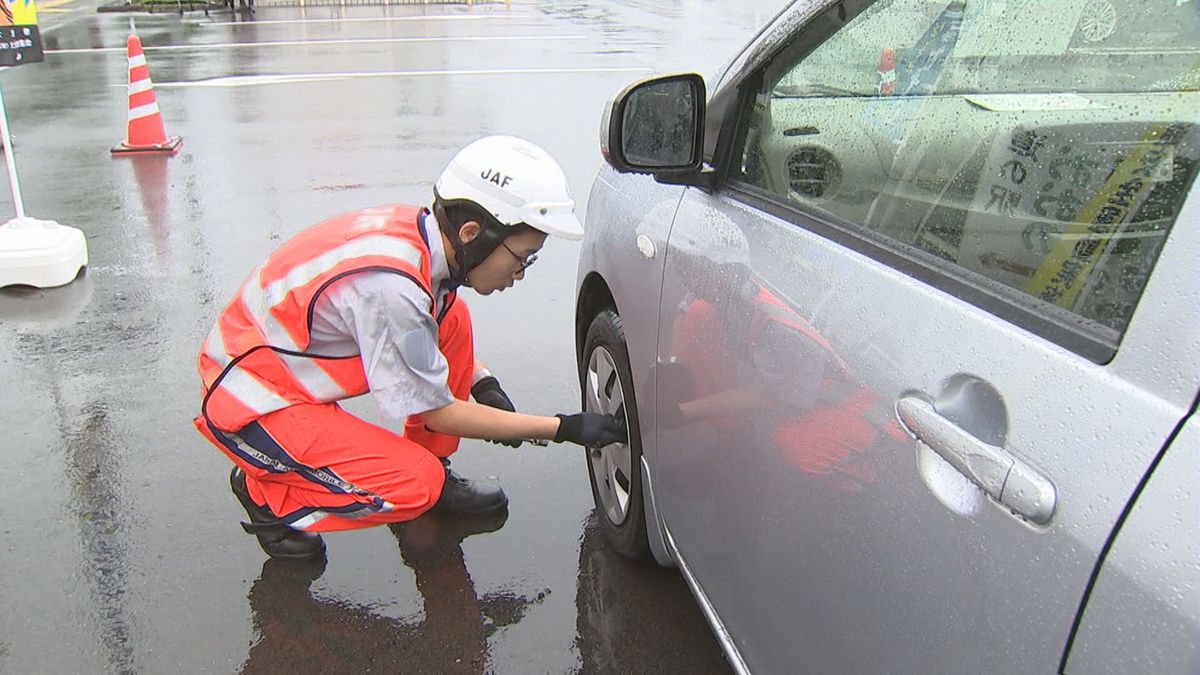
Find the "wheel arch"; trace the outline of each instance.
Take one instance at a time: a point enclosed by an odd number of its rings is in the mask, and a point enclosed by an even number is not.
[[[604,309],[611,309],[620,315],[615,299],[607,283],[601,274],[597,272],[590,272],[585,278],[581,285],[576,304],[575,325],[576,355],[578,364],[582,362],[584,343],[590,324],[596,315]]]

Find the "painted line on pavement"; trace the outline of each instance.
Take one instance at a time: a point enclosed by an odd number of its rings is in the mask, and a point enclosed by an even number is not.
[[[353,79],[407,77],[485,76],[500,75],[603,74],[608,73],[619,74],[654,72],[650,67],[612,67],[608,68],[554,68],[473,70],[344,72],[233,76],[193,81],[155,82],[155,88],[205,88],[261,86],[265,85],[322,82]],[[109,86],[125,88],[126,84],[113,84]]]
[[[1146,48],[1099,48],[1097,49],[1071,49],[1071,54],[1092,55],[1141,55],[1150,53]],[[1197,49],[1189,49],[1185,48],[1179,49],[1165,49],[1153,48],[1153,54],[1155,57],[1164,56],[1184,56],[1197,54]]]
[[[37,7],[37,9],[48,14],[66,14],[75,16],[65,17],[60,23],[40,22],[39,28],[41,35],[46,35],[67,25],[75,23],[89,16],[85,11],[92,8],[79,6],[63,7],[65,5],[71,5],[76,0],[46,0]]]
[[[383,22],[436,21],[465,21],[472,20],[524,18],[531,15],[514,16],[510,15],[449,15],[427,16],[412,15],[414,16],[390,17],[321,18],[312,19],[266,20],[215,22],[195,22],[196,25],[214,27],[223,26],[246,27],[254,27],[266,25],[280,25],[326,23],[360,23]]]
[[[44,25],[39,22],[39,33],[44,36],[69,24],[74,23],[82,19],[84,17],[76,17],[63,22],[52,25]]]
[[[535,36],[484,36],[438,37],[366,38],[340,39],[325,39],[285,41],[247,42],[151,46],[144,46],[144,52],[216,49],[231,49],[261,47],[344,45],[353,44],[388,44],[407,43],[411,44],[430,43],[504,41],[559,41],[588,39],[583,35],[539,35]],[[45,49],[45,54],[80,54],[113,52],[126,53],[126,47],[111,47],[107,48]]]

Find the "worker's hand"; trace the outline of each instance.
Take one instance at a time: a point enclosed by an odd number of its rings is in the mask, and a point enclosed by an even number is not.
[[[554,442],[571,442],[587,447],[597,447],[619,442],[624,443],[628,442],[628,434],[623,419],[616,416],[587,412],[571,415],[560,414],[555,416],[561,421]]]
[[[510,412],[515,412],[515,407],[508,396],[503,390],[495,377],[490,375],[481,379],[471,387],[471,393],[477,403]]]
[[[471,387],[471,394],[477,403],[510,412],[515,412],[515,407],[494,376],[489,375],[481,379]],[[493,442],[515,448],[521,445],[521,440],[489,440]]]

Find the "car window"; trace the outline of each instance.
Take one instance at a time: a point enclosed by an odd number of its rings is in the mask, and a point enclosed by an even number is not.
[[[730,179],[800,212],[813,212],[912,257],[1046,313],[1072,316],[1072,329],[1092,333],[1115,349],[1167,234],[1191,187],[1200,155],[1196,128],[1200,111],[1200,8],[1192,0],[1065,0],[1053,3],[1018,0],[881,0],[844,19],[845,1],[800,31],[758,72],[759,84],[739,118]]]

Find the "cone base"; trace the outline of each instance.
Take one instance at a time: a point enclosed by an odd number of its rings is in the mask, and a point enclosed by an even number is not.
[[[182,143],[182,137],[177,136],[168,138],[165,143],[156,145],[153,144],[149,145],[133,146],[123,142],[118,146],[112,148],[111,152],[114,156],[125,155],[148,154],[159,154],[164,153],[175,154],[179,149]]]

